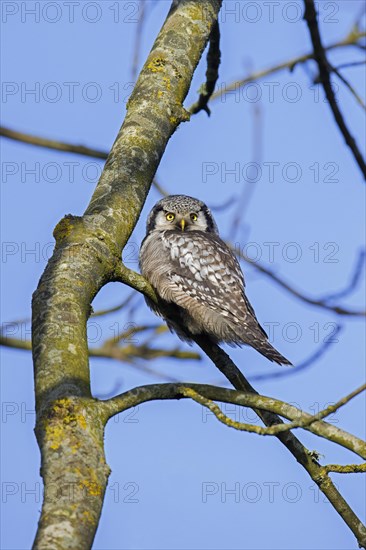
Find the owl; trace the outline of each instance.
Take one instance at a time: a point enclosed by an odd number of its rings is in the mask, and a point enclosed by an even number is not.
[[[183,195],[171,195],[157,202],[148,216],[146,235],[141,245],[139,261],[141,272],[155,290],[159,300],[158,305],[147,299],[148,306],[166,321],[170,330],[176,332],[181,339],[191,343],[194,336],[205,336],[215,343],[226,343],[233,346],[249,345],[274,363],[292,365],[270,344],[266,333],[260,325],[253,309],[245,293],[244,277],[235,255],[220,237],[216,223],[208,207],[198,199]]]

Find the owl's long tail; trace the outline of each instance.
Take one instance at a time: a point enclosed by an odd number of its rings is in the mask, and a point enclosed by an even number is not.
[[[292,363],[275,349],[268,340],[262,339],[260,342],[256,341],[255,343],[251,344],[257,351],[271,361],[276,363],[280,365],[288,365],[292,366]]]
[[[248,345],[252,346],[257,351],[271,361],[281,365],[293,365],[290,361],[277,351],[268,340],[268,335],[258,322],[258,321],[254,314],[250,319],[247,319],[244,336],[242,341]]]

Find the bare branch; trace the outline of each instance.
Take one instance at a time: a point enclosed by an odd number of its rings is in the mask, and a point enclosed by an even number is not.
[[[136,297],[136,293],[135,292],[131,292],[126,299],[121,302],[121,303],[106,309],[94,311],[91,313],[91,317],[96,317],[103,316],[120,311],[125,308],[128,304],[130,304],[132,300]]]
[[[346,465],[330,464],[323,466],[323,470],[327,473],[333,472],[336,473],[348,474],[351,473],[365,473],[366,471],[366,463],[361,463],[363,464],[350,464]]]
[[[318,360],[323,356],[335,341],[335,339],[342,329],[342,326],[338,325],[333,333],[331,338],[327,338],[318,349],[300,364],[291,369],[284,369],[272,372],[267,372],[253,375],[249,377],[250,382],[257,381],[262,381],[264,380],[281,378],[291,376],[299,373],[313,365]]]
[[[366,316],[366,311],[360,310],[353,310],[345,308],[341,306],[331,305],[328,302],[328,298],[321,298],[315,299],[308,296],[299,291],[278,276],[271,269],[251,260],[238,249],[232,246],[231,243],[227,243],[238,257],[252,266],[258,271],[264,274],[281,287],[302,301],[307,303],[333,312],[339,315],[361,317]],[[354,279],[349,286],[347,284],[347,295],[354,287]],[[357,278],[355,283],[357,284],[359,278]]]
[[[44,148],[61,151],[62,152],[68,152],[85,156],[106,160],[108,156],[108,152],[91,148],[81,145],[72,144],[65,142],[41,137],[31,134],[21,132],[4,127],[0,127],[0,136],[20,142]]]
[[[314,0],[304,0],[305,4],[305,10],[304,17],[308,26],[314,50],[314,58],[318,64],[320,79],[335,120],[344,138],[346,143],[351,150],[354,157],[366,181],[366,165],[362,155],[357,145],[346,124],[335,97],[331,82],[330,74],[331,70],[321,38],[317,20],[317,15],[314,3]]]
[[[266,69],[255,72],[242,79],[233,82],[223,87],[212,95],[210,101],[214,101],[218,99],[224,98],[227,93],[238,90],[251,82],[260,80],[268,76],[270,76],[287,69],[291,72],[294,70],[297,65],[302,65],[310,60],[314,59],[314,51],[291,59]],[[342,48],[340,49],[351,47],[358,47],[360,39],[365,37],[366,33],[362,32],[357,29],[352,29],[345,38],[326,47],[324,51],[329,51]]]
[[[17,131],[6,127],[0,126],[0,136],[23,143],[62,152],[67,152],[84,156],[106,160],[108,156],[108,152],[97,149],[91,148],[81,145],[69,144],[71,143],[40,137],[35,135]],[[165,196],[169,193],[154,178],[152,184],[161,195]]]
[[[34,546],[36,550],[48,548],[90,548],[98,525],[109,474],[104,451],[104,424],[98,401],[92,397],[86,327],[92,300],[102,287],[113,279],[115,267],[120,261],[121,253],[137,222],[156,171],[169,140],[181,122],[189,121],[189,115],[183,106],[195,70],[207,43],[210,32],[221,6],[221,0],[201,0],[199,4],[184,0],[173,4],[140,74],[127,106],[126,117],[111,150],[96,188],[83,216],[67,216],[59,222],[54,232],[56,246],[33,296],[32,309],[32,348],[34,364],[37,421],[36,432],[42,459],[41,471],[44,482],[44,501]],[[61,482],[79,489],[71,500],[64,490],[56,500],[53,488]]]
[[[216,417],[222,423],[237,430],[255,433],[259,435],[266,435],[275,436],[281,433],[297,428],[306,428],[315,422],[333,413],[342,406],[348,402],[354,397],[366,389],[366,384],[359,388],[333,405],[313,416],[305,416],[301,414],[299,419],[295,420],[287,424],[283,423],[272,425],[266,428],[260,426],[239,422],[233,420],[223,413],[216,403],[200,394],[192,388],[182,388],[183,395],[190,398],[210,410]]]
[[[345,288],[341,290],[325,296],[321,299],[326,302],[330,302],[336,299],[344,298],[351,294],[355,290],[361,279],[365,266],[366,250],[362,249],[358,254],[356,260],[354,269],[351,275],[349,284],[345,286]]]
[[[340,72],[340,68],[339,67],[337,68],[330,64],[329,65],[329,69],[337,75],[337,76],[343,83],[348,89],[354,97],[359,105],[365,110],[366,110],[366,106],[364,102],[353,86],[351,84]]]
[[[178,382],[174,384],[155,384],[138,387],[123,393],[103,402],[104,411],[109,417],[145,402],[153,400],[165,400],[187,398],[193,398],[188,389],[207,400],[227,403],[273,413],[293,422],[302,422],[302,426],[292,426],[302,428],[318,436],[340,445],[366,460],[366,445],[363,440],[351,434],[324,421],[314,420],[314,416],[299,409],[294,406],[280,400],[260,395],[204,384],[197,384]],[[276,429],[283,426],[280,431],[287,432],[289,424],[280,424],[272,426]],[[305,450],[313,461],[314,452]],[[266,428],[259,427],[264,431]]]
[[[311,459],[308,451],[294,435],[290,430],[282,433],[278,433],[276,436],[285,446],[296,459],[305,469],[320,489],[326,496],[338,513],[348,525],[356,537],[360,546],[366,545],[366,528],[359,519],[335,487],[328,476],[322,476],[320,471],[321,467],[317,461],[313,458]],[[205,338],[196,338],[195,341],[199,346],[210,358],[216,366],[232,384],[238,390],[247,392],[258,395],[256,391],[249,383],[241,372],[226,353],[216,344],[211,343]],[[275,414],[254,409],[266,426],[271,426],[282,423],[282,420]]]
[[[264,120],[263,115],[263,105],[259,102],[251,105],[252,121],[252,161],[254,166],[261,166],[263,154],[263,142],[264,128],[263,124]],[[241,222],[245,221],[246,212],[254,195],[255,192],[259,187],[247,181],[242,187],[242,191],[237,201],[236,213],[235,211],[232,217],[232,223],[229,232],[230,240],[233,241],[238,230]]]
[[[190,107],[189,111],[193,114],[195,114],[203,110],[210,116],[211,112],[208,106],[208,103],[214,91],[219,75],[218,71],[221,59],[220,44],[220,30],[218,21],[216,21],[212,28],[209,41],[209,48],[207,56],[207,61],[206,82],[202,85],[198,101]]]
[[[41,147],[88,156],[95,158],[106,159],[109,152],[95,149],[80,145],[71,144],[66,142],[59,141],[21,132],[4,127],[0,127],[0,136],[17,141]],[[286,69],[293,71],[296,66],[305,63],[314,58],[314,53],[312,52],[291,59],[266,69],[255,72],[240,80],[235,81],[224,88],[212,94],[210,101],[214,101],[223,97],[228,92],[236,90],[251,82],[256,81]],[[357,29],[353,29],[346,37],[326,47],[324,51],[354,47],[358,47],[360,39],[366,36],[366,32],[361,32]]]
[[[158,303],[158,298],[153,288],[147,280],[143,276],[136,272],[128,268],[120,262],[116,265],[113,280],[116,281],[121,282],[133,288],[143,294],[155,303]]]
[[[333,413],[341,407],[343,406],[351,400],[356,396],[365,391],[366,387],[365,383],[358,388],[325,409],[314,415],[314,420],[322,419],[329,415]]]
[[[360,61],[352,62],[348,62],[337,65],[336,69],[341,70],[339,69],[344,69],[358,67],[366,64],[366,60],[362,60]]]
[[[140,56],[141,42],[142,41],[143,27],[145,22],[146,12],[146,4],[144,0],[139,0],[139,12],[140,14],[137,22],[135,35],[135,39],[131,72],[131,76],[134,81],[138,73],[138,68]]]
[[[170,349],[152,347],[145,345],[139,345],[127,344],[122,346],[108,344],[100,347],[88,347],[88,356],[96,358],[106,358],[120,361],[135,364],[136,359],[140,359],[149,360],[159,358],[172,358],[186,360],[200,360],[201,356],[197,352],[181,350],[177,347]],[[30,340],[25,340],[6,337],[0,334],[0,346],[27,351],[32,351],[32,344]]]
[[[366,528],[362,523],[336,488],[329,477],[322,471],[320,465],[311,454],[291,432],[287,430],[276,434],[277,437],[304,468],[332,504],[335,509],[355,535],[360,546],[366,547]],[[258,394],[230,358],[218,345],[211,342],[206,337],[196,337],[195,342],[205,352],[215,365],[237,390],[258,396]],[[156,301],[156,296],[153,289],[142,276],[122,268],[122,279],[125,283],[131,274],[131,280],[127,283]],[[267,427],[284,423],[277,414],[252,407]],[[365,446],[362,441],[360,452],[365,456]],[[317,423],[311,418],[311,425],[313,426]],[[344,445],[350,445],[349,438]],[[333,434],[336,430],[332,426]]]
[[[304,428],[319,436],[330,440],[358,454],[363,458],[366,458],[366,451],[362,451],[364,442],[336,427],[319,421],[318,416],[312,416],[287,403],[262,396],[257,399],[249,394],[238,394],[230,390],[214,386],[196,385],[183,385],[195,389],[203,395],[209,396],[209,399],[246,406],[255,407],[275,413],[295,422],[293,426],[286,425],[279,431],[284,431],[296,427]],[[135,359],[138,354],[131,351],[127,353],[121,348],[107,350],[92,348],[88,350],[91,357],[101,357],[120,360],[134,365],[150,374],[162,376],[159,372],[136,362]],[[173,357],[180,359],[200,359],[199,355],[193,352],[179,352],[179,350],[153,350],[151,356],[158,357],[168,357],[170,352]],[[0,345],[21,350],[31,351],[31,342],[19,339],[0,337]],[[144,397],[137,404],[152,399],[163,399],[160,395],[160,387],[151,386],[152,392],[148,398]],[[173,388],[166,399],[182,398],[181,392]],[[126,394],[113,398],[124,407]],[[124,408],[117,411],[113,405],[114,414],[126,409]],[[335,410],[328,410],[326,414],[331,414]],[[359,392],[355,391],[351,398]],[[276,435],[270,431],[268,435]],[[183,384],[179,381],[179,388]],[[131,395],[135,395],[133,389]],[[339,406],[345,404],[341,402]]]

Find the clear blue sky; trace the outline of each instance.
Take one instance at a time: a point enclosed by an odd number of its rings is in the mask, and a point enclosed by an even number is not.
[[[317,298],[343,288],[351,278],[357,254],[363,245],[365,188],[359,171],[336,127],[321,89],[313,86],[314,64],[276,75],[213,104],[211,119],[203,112],[179,128],[171,140],[157,173],[159,181],[172,193],[192,194],[214,207],[235,196],[235,205],[215,215],[223,237],[228,237],[243,189],[253,192],[245,207],[234,242],[305,293]],[[247,549],[346,550],[357,547],[353,536],[286,449],[276,440],[234,431],[222,425],[193,402],[148,403],[111,421],[106,429],[106,454],[112,471],[100,525],[94,544],[94,549]],[[2,2],[2,34],[3,124],[23,131],[109,150],[125,114],[126,99],[132,88],[131,70],[137,21],[141,13],[138,2]],[[50,151],[2,140],[2,323],[30,317],[31,295],[52,251],[54,225],[67,213],[83,214],[104,163],[84,157]],[[316,351],[337,322],[344,328],[323,357],[302,373],[256,383],[257,390],[315,412],[359,386],[364,378],[365,351],[362,319],[340,317],[300,302],[244,264],[249,297],[263,325],[275,323],[274,345],[297,365]],[[33,433],[34,419],[33,371],[30,353],[2,349],[2,549],[12,550],[31,547],[41,506],[38,447]],[[310,50],[309,33],[302,19],[302,2],[227,2],[221,15],[222,55],[220,86],[246,75],[247,71],[265,68]],[[164,377],[109,360],[91,360],[93,393],[99,396],[172,377],[181,380],[226,384],[207,359],[198,363],[157,360],[148,365]],[[320,27],[326,45],[345,37],[362,8],[362,1],[320,2]],[[146,2],[147,12],[141,46],[140,67],[167,13],[170,1]],[[362,395],[333,416],[332,422],[360,436],[365,436],[364,401]],[[336,95],[360,147],[365,141],[364,112],[342,85]],[[359,516],[365,516],[365,482],[357,475],[332,477]],[[229,351],[247,377],[278,369],[250,348]],[[323,463],[351,463],[355,457],[334,445],[299,432],[303,444],[324,454]],[[92,324],[90,334],[93,346],[130,320],[120,312]],[[94,309],[114,306],[130,293],[120,284],[110,284],[95,298]],[[130,267],[137,269],[134,253],[143,236],[146,214],[160,195],[152,189],[132,239]],[[365,85],[363,66],[343,70],[361,95]],[[331,53],[333,64],[362,59],[362,52],[351,49]],[[206,69],[203,60],[194,78],[186,104],[195,100]],[[156,323],[155,319],[142,302],[131,319],[137,323]],[[341,304],[361,310],[364,299],[361,285]],[[247,420],[249,412],[223,407],[233,418]],[[14,337],[29,338],[29,321],[21,325]],[[262,146],[260,154],[253,147],[254,128],[261,134]],[[253,175],[249,162],[262,161],[260,176]],[[175,345],[178,339],[169,334],[156,343]],[[253,114],[259,110],[262,123]]]

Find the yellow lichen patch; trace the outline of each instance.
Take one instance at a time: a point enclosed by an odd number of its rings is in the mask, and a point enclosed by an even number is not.
[[[85,430],[87,426],[86,420],[83,414],[79,414],[75,416],[75,418],[78,424],[81,428]]]
[[[78,486],[81,490],[85,489],[90,496],[97,496],[101,495],[102,491],[102,487],[98,481],[95,469],[86,467],[82,470],[79,468],[75,468],[74,471],[77,476],[82,479],[78,482]]]
[[[170,90],[171,88],[171,83],[170,78],[166,77],[163,77],[163,81],[165,86],[167,90]]]
[[[206,14],[204,12],[202,5],[199,4],[201,3],[191,3],[186,7],[186,11],[192,21],[201,21],[205,18]]]
[[[85,488],[90,496],[97,496],[101,495],[102,491],[102,486],[95,481],[83,480],[78,484],[81,490]]]
[[[71,452],[74,454],[79,450],[80,446],[80,442],[76,442],[75,444],[71,445]]]
[[[56,450],[60,447],[66,436],[71,434],[68,427],[86,429],[87,425],[85,417],[80,406],[77,406],[72,400],[65,398],[55,401],[48,415],[44,420],[44,429],[51,449]],[[79,445],[80,444],[76,443],[72,446],[72,453],[76,452]]]
[[[56,450],[60,447],[65,435],[63,426],[57,425],[46,425],[45,428],[46,434],[49,441],[49,445],[51,449]]]
[[[160,57],[157,57],[153,59],[148,63],[147,67],[150,71],[155,73],[158,72],[162,72],[164,69],[166,63],[164,59]]]
[[[164,93],[163,95],[163,90],[162,92],[161,90],[157,92],[157,96],[159,99],[163,97]]]
[[[87,522],[92,524],[94,523],[94,519],[92,514],[88,510],[84,510],[82,514],[82,519]]]
[[[82,223],[80,217],[68,215],[61,219],[60,222],[55,226],[53,234],[56,241],[61,241],[67,239],[72,232],[78,224]]]

